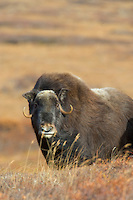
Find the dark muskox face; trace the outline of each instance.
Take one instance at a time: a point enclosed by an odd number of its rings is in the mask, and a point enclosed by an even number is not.
[[[59,102],[57,97],[55,93],[51,90],[45,90],[40,92],[39,92],[36,97],[34,101],[33,115],[33,119],[32,119],[35,130],[37,130],[37,131],[39,135],[43,135],[48,138],[49,138],[55,134],[56,134],[57,131],[56,128],[59,122],[59,120],[61,117],[61,113],[59,107]]]
[[[60,125],[64,116],[64,115],[69,114],[72,112],[72,105],[71,107],[71,111],[69,112],[65,112],[62,107],[60,103],[59,99],[53,90],[44,90],[39,92],[31,98],[31,96],[32,96],[30,92],[25,94],[24,97],[28,99],[29,103],[30,111],[31,114],[33,127],[35,131],[38,136],[43,136],[47,138],[50,138],[58,132],[58,127],[60,127]],[[62,97],[63,99],[63,96]]]

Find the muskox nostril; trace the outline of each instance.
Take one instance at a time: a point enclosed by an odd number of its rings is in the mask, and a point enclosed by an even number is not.
[[[41,128],[43,132],[50,132],[53,128],[53,126],[51,125],[41,125]]]
[[[47,127],[49,128],[44,128],[42,129],[46,132],[50,132],[52,129],[52,127]]]

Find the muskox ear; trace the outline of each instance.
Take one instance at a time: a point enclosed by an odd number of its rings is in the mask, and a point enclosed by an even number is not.
[[[65,88],[62,88],[59,93],[58,96],[59,100],[62,102],[64,102],[65,98],[66,100],[67,94],[69,90]]]
[[[34,101],[35,98],[38,92],[37,90],[31,90],[31,91],[24,93],[22,96],[27,99],[28,102]]]

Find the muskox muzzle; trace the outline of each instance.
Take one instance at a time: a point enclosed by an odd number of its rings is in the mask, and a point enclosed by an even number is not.
[[[46,136],[44,137],[49,138],[53,136],[54,135],[56,135],[57,131],[55,127],[55,125],[47,123],[45,124],[41,124],[38,134],[42,136],[42,137]]]

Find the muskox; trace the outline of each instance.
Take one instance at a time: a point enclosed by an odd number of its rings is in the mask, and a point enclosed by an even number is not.
[[[29,101],[29,115],[23,114],[27,117],[31,117],[32,125],[34,129],[38,143],[47,162],[49,163],[50,155],[54,156],[55,163],[65,163],[76,162],[79,164],[87,160],[92,160],[97,157],[103,159],[110,158],[114,147],[120,150],[128,143],[133,144],[133,101],[130,97],[115,89],[110,87],[98,89],[89,89],[87,85],[79,78],[68,73],[52,73],[50,74],[43,74],[37,81],[33,89],[22,95]]]

